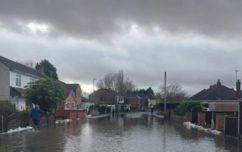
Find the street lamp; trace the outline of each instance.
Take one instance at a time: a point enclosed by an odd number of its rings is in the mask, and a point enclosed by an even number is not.
[[[95,88],[94,84],[96,80],[96,78],[93,78],[93,94],[95,90]]]
[[[167,101],[167,85],[166,87],[167,75],[165,71],[164,76],[164,112],[166,115],[167,107],[166,108]]]

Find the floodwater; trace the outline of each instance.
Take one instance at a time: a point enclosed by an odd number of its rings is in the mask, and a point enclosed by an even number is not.
[[[55,128],[43,128],[39,131],[32,131],[17,133],[0,135],[0,151],[13,152],[70,152],[237,152],[242,151],[242,146],[238,144],[236,139],[224,137],[223,136],[215,137],[193,130],[188,130],[184,127],[170,122],[166,122],[148,115],[137,113],[138,114],[133,114],[122,117],[115,117],[96,119],[82,120],[60,125]]]

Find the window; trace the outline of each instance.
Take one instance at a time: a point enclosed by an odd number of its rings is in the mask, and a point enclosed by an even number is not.
[[[21,75],[20,74],[16,74],[16,86],[22,87],[21,86]]]

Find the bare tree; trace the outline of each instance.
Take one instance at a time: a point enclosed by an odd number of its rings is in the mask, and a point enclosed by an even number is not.
[[[179,101],[183,100],[187,98],[187,94],[179,84],[178,84],[172,83],[174,84],[168,84],[167,88],[166,89],[166,97],[168,101]],[[161,88],[161,93],[159,94],[161,98],[164,98],[165,91],[163,86],[159,87]]]
[[[133,82],[128,79],[125,79],[124,75],[122,70],[117,73],[112,73],[106,74],[104,78],[100,80],[99,80],[97,84],[98,88],[102,88],[111,89],[117,91],[119,93],[124,93],[128,91],[132,91],[133,90],[135,86],[134,86]]]

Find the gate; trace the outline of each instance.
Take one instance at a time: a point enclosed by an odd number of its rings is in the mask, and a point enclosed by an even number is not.
[[[192,113],[192,123],[197,124],[198,112],[194,111]]]
[[[225,135],[236,136],[238,135],[238,117],[225,117],[225,129],[224,131]]]

